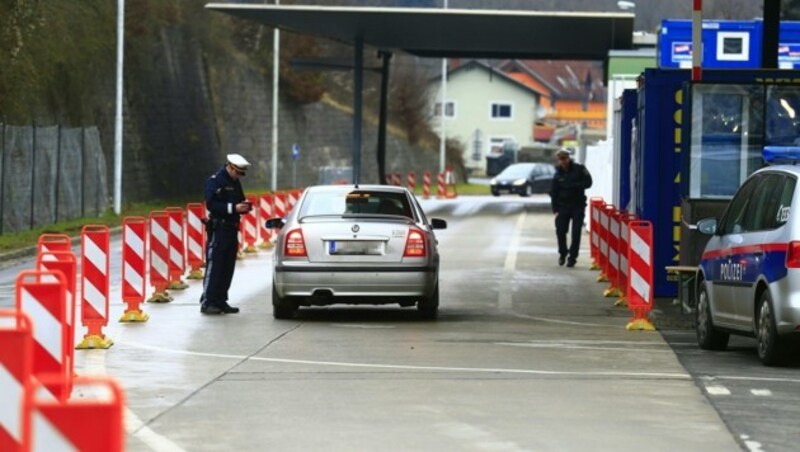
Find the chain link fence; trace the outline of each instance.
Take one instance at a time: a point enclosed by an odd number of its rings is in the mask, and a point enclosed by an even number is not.
[[[107,168],[97,127],[79,128],[67,128],[59,126],[15,126],[0,124],[0,234],[11,233],[76,218],[101,215],[108,207]]]

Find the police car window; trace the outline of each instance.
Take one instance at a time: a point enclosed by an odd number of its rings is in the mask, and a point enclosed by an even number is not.
[[[785,178],[779,174],[767,174],[762,177],[760,182],[755,189],[751,198],[743,224],[744,232],[760,231],[775,228],[775,223],[774,219],[776,214],[779,189],[782,190]]]
[[[739,190],[731,201],[721,223],[720,234],[736,234],[744,232],[743,223],[744,217],[754,189],[761,177],[757,176],[748,180]]]
[[[783,225],[788,221],[791,210],[792,201],[797,181],[796,178],[790,176],[786,176],[786,180],[780,192],[780,195],[777,210],[775,214],[775,227],[779,227]]]

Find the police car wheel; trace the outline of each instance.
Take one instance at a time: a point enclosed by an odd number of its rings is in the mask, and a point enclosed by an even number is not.
[[[771,366],[779,364],[783,355],[784,345],[777,333],[772,306],[771,295],[767,289],[760,297],[756,330],[758,345],[757,349],[759,358],[764,365]]]
[[[500,196],[500,194],[499,190],[496,190],[492,189],[491,192],[492,195],[496,197]]]
[[[729,334],[719,331],[714,327],[711,312],[710,301],[705,282],[702,282],[699,289],[698,294],[696,314],[696,331],[698,343],[701,349],[710,350],[724,350],[727,346],[729,339]]]
[[[532,195],[532,188],[530,184],[526,184],[522,191],[520,192],[520,196],[524,197],[528,197]]]
[[[274,319],[292,319],[297,309],[297,307],[290,301],[285,298],[279,297],[273,281],[272,293],[273,315]]]

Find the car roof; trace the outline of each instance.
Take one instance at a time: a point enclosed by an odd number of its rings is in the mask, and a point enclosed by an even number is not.
[[[762,168],[753,173],[751,176],[765,172],[782,172],[791,174],[800,177],[800,166],[792,164],[779,164],[777,165],[769,165]]]
[[[359,190],[376,191],[390,193],[406,193],[407,191],[405,187],[398,186],[371,184],[363,184],[355,185],[349,184],[347,185],[320,185],[308,187],[307,189],[312,192],[333,192],[353,190]]]

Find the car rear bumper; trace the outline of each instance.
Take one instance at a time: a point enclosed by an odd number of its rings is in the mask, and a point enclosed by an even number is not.
[[[789,335],[800,332],[800,295],[800,272],[793,270],[789,270],[789,277],[783,278],[777,282],[770,285],[773,297],[774,311],[777,329],[779,335]]]
[[[393,267],[353,267],[332,269],[324,266],[277,266],[275,270],[275,283],[278,294],[282,297],[302,298],[313,297],[325,298],[318,304],[332,304],[338,299],[345,303],[362,303],[373,304],[382,302],[393,303],[400,299],[411,299],[429,296],[433,293],[438,275],[437,268],[432,266],[418,267],[397,266]]]
[[[503,185],[491,185],[491,191],[499,193],[519,193],[524,192],[525,188],[524,184],[521,186]]]

